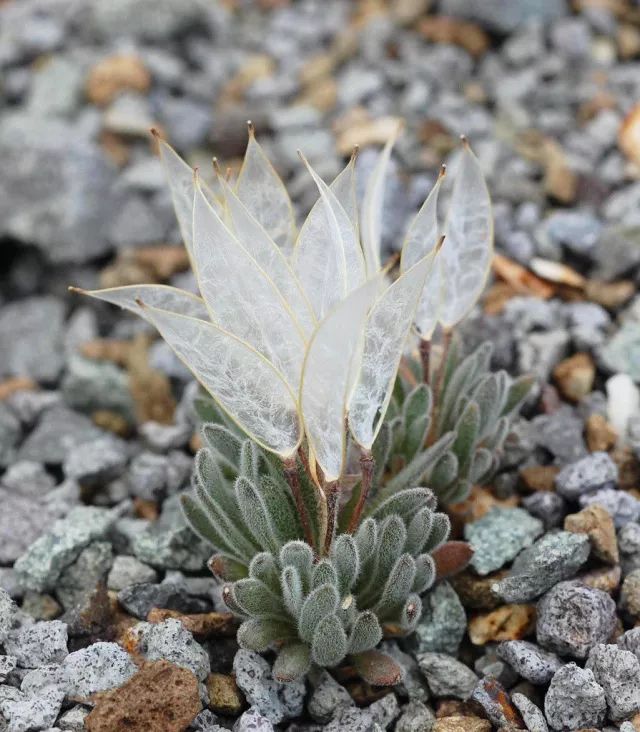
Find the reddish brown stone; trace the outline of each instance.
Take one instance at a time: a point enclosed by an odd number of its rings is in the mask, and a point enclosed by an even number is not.
[[[569,532],[586,534],[589,539],[594,556],[609,564],[616,565],[619,560],[619,555],[615,527],[611,515],[600,504],[593,504],[574,514],[568,515],[564,522],[564,529]]]
[[[206,682],[210,708],[215,712],[228,716],[237,716],[242,710],[245,705],[245,699],[233,676],[219,673],[210,673]]]
[[[585,425],[585,434],[588,447],[591,452],[598,451],[607,451],[614,447],[617,439],[617,433],[602,415],[598,414],[592,414],[587,419]]]
[[[432,732],[491,732],[492,728],[491,724],[488,720],[480,718],[476,716],[461,716],[457,715],[436,719],[434,726],[432,728]]]
[[[91,732],[183,732],[202,708],[199,696],[197,679],[191,671],[177,666],[165,660],[160,660],[145,664],[127,683],[117,689],[95,695],[96,705],[85,721],[86,729]]]
[[[468,622],[468,631],[471,641],[476,645],[482,645],[491,641],[502,641],[523,639],[532,630],[536,615],[534,605],[514,604],[500,607],[488,613],[477,615]]]
[[[621,570],[620,566],[607,567],[594,569],[585,572],[577,576],[577,579],[584,584],[594,589],[598,589],[605,592],[612,593],[616,591],[620,583],[621,577]]]
[[[561,469],[556,466],[549,465],[547,466],[531,466],[524,468],[520,471],[520,478],[525,488],[531,491],[550,491],[554,490],[554,484],[555,478]]]
[[[570,401],[577,402],[591,392],[595,376],[595,365],[592,358],[587,353],[578,353],[560,362],[553,370],[553,377],[557,384],[562,395]]]
[[[106,106],[119,94],[124,91],[147,92],[151,83],[150,75],[140,58],[132,54],[120,54],[108,57],[95,64],[90,71],[86,84],[86,94],[91,103],[101,106]]]
[[[471,609],[484,610],[490,610],[496,608],[501,604],[502,600],[494,594],[491,588],[497,582],[508,574],[507,570],[503,570],[482,578],[469,571],[465,571],[453,577],[449,580],[459,597],[464,606]]]
[[[169,609],[152,608],[147,617],[147,621],[153,623],[160,623],[170,618],[174,618],[180,621],[187,631],[192,633],[194,637],[200,640],[219,637],[235,637],[239,621],[230,613],[211,612],[209,613],[185,614]]]

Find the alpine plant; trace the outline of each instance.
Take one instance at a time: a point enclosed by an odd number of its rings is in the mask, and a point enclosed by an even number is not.
[[[227,606],[243,619],[238,635],[240,645],[259,651],[278,650],[274,673],[282,680],[301,678],[313,664],[331,668],[347,660],[371,683],[392,684],[400,679],[400,667],[374,649],[382,637],[411,633],[421,614],[421,595],[440,577],[462,566],[470,558],[467,545],[448,541],[448,516],[436,512],[436,495],[420,483],[429,476],[444,498],[461,495],[470,481],[488,475],[520,392],[504,375],[488,376],[486,352],[458,365],[457,348],[449,348],[452,330],[474,306],[486,282],[492,256],[491,203],[478,161],[464,139],[446,218],[438,219],[438,198],[445,170],[410,226],[402,247],[398,277],[381,262],[380,247],[384,182],[394,140],[388,141],[367,183],[360,211],[356,201],[355,154],[340,174],[328,185],[300,155],[318,191],[318,200],[298,230],[288,192],[262,150],[249,123],[249,142],[237,180],[229,181],[216,166],[216,185],[208,186],[168,144],[156,136],[181,233],[196,278],[199,295],[163,285],[136,285],[85,293],[137,313],[153,325],[208,393],[197,401],[205,419],[203,448],[196,455],[192,494],[182,496],[185,515],[193,529],[216,548],[209,567],[223,582]],[[417,336],[422,363],[418,385],[410,356],[404,355],[410,335]],[[439,359],[430,358],[433,333],[439,333]]]

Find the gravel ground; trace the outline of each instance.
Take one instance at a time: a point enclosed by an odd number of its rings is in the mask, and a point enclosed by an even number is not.
[[[5,0],[0,3],[0,479],[0,730],[140,731],[305,730],[488,732],[493,729],[640,731],[640,211],[640,7],[634,2],[539,0],[362,0],[261,0]],[[209,552],[184,525],[178,505],[199,439],[192,405],[195,383],[143,322],[67,293],[67,284],[90,288],[147,281],[193,286],[148,128],[155,126],[192,162],[207,170],[211,153],[235,168],[245,146],[248,117],[291,189],[301,215],[314,203],[313,184],[296,157],[300,147],[325,179],[339,171],[355,142],[361,145],[358,168],[363,179],[398,116],[406,121],[387,188],[384,245],[388,254],[398,248],[407,219],[433,183],[442,160],[455,168],[457,135],[467,134],[484,167],[494,202],[497,253],[493,279],[480,306],[460,329],[467,349],[487,338],[495,344],[494,366],[537,375],[539,384],[509,436],[499,477],[451,510],[455,531],[477,550],[469,570],[432,590],[415,636],[385,645],[406,669],[405,682],[389,692],[322,673],[286,687],[271,678],[270,659],[236,649],[234,625],[204,564]]]

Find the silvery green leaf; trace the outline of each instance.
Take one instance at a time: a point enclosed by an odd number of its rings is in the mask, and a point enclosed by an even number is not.
[[[207,562],[207,566],[218,581],[233,582],[248,576],[248,569],[246,564],[227,555],[218,553],[211,556]]]
[[[416,563],[410,554],[405,553],[399,557],[393,566],[388,576],[379,600],[374,609],[377,615],[383,620],[391,619],[399,610],[406,599],[407,595],[411,592],[416,574]]]
[[[480,448],[476,449],[472,459],[469,475],[470,480],[474,483],[478,483],[491,468],[493,464],[493,455],[491,451],[481,446]]]
[[[436,577],[436,569],[434,561],[430,554],[425,553],[418,556],[415,561],[416,567],[416,572],[412,588],[413,592],[421,594],[431,587]]]
[[[427,488],[417,487],[399,491],[376,506],[371,515],[377,520],[381,520],[387,516],[395,514],[403,519],[407,523],[415,516],[420,509],[427,507],[431,504],[433,495],[431,490]]]
[[[423,549],[423,551],[432,551],[446,541],[449,535],[451,528],[451,523],[449,517],[443,513],[434,514],[430,533]]]
[[[379,498],[385,498],[395,492],[420,483],[422,478],[428,470],[432,468],[440,457],[445,452],[452,446],[456,437],[455,433],[450,432],[443,435],[436,442],[423,452],[419,452],[410,463],[385,485],[378,493]]]
[[[360,228],[368,277],[372,276],[380,270],[381,262],[380,257],[382,218],[384,199],[385,182],[392,149],[401,125],[398,125],[398,130],[390,138],[380,154],[366,185],[361,214],[361,224]]]
[[[303,289],[282,250],[273,240],[257,220],[251,214],[226,181],[221,179],[230,226],[237,239],[276,286],[289,306],[306,339],[311,335],[316,323],[312,308],[304,293]]]
[[[347,402],[352,384],[350,380],[354,372],[352,360],[358,356],[366,315],[378,288],[379,278],[374,278],[342,300],[326,318],[320,323],[310,341],[305,359],[300,394],[300,403],[307,437],[310,449],[321,468],[327,481],[334,481],[342,474],[345,456],[346,440],[345,418]]]
[[[251,616],[264,617],[272,617],[275,619],[281,619],[286,618],[286,611],[284,606],[280,597],[271,591],[267,586],[258,580],[250,578],[246,578],[238,581],[233,584],[233,591],[235,600],[244,612]]]
[[[237,499],[245,524],[260,547],[266,551],[277,551],[279,543],[267,509],[258,490],[249,480],[240,476],[236,481],[235,487]]]
[[[489,194],[479,162],[465,141],[457,172],[445,226],[445,238],[441,253],[444,274],[443,289],[443,298],[440,311],[440,321],[445,328],[450,329],[463,319],[479,298],[488,276],[493,254],[493,221]]]
[[[283,599],[288,611],[292,617],[297,618],[300,612],[303,601],[303,590],[301,578],[296,568],[292,566],[288,566],[283,569],[281,576],[281,590]]]
[[[422,613],[422,601],[418,594],[412,593],[406,600],[400,614],[400,624],[406,634],[413,631],[420,620]]]
[[[347,652],[347,637],[340,619],[335,615],[327,615],[321,619],[316,628],[314,634],[311,647],[313,660],[320,666],[329,667],[335,666],[343,660]]]
[[[251,125],[249,131],[249,139],[243,162],[235,188],[236,195],[252,215],[287,256],[291,253],[295,239],[295,217],[290,198],[284,185],[256,139]]]
[[[260,476],[260,454],[259,449],[255,443],[249,439],[245,439],[242,443],[240,452],[239,475],[244,476],[255,485],[259,484]]]
[[[509,387],[505,404],[502,410],[502,415],[509,415],[518,409],[526,398],[535,380],[531,375],[524,375],[514,380]]]
[[[191,495],[183,494],[181,497],[181,504],[185,518],[191,529],[201,538],[216,548],[223,551],[237,561],[242,561],[246,558],[243,553],[235,550],[226,540],[217,527],[213,518],[205,509],[200,502],[194,499]]]
[[[430,508],[422,508],[416,512],[415,516],[409,522],[407,528],[407,537],[405,545],[405,550],[415,556],[421,551],[431,530],[434,513]]]
[[[348,645],[348,652],[355,654],[363,652],[374,648],[382,640],[382,631],[375,613],[367,610],[358,615],[352,628],[349,636]]]
[[[460,476],[461,475],[466,477],[470,464],[480,425],[480,409],[478,405],[475,401],[470,401],[466,406],[456,423],[455,429],[456,437],[451,449],[456,455],[458,459]]]
[[[443,261],[440,250],[429,255],[433,260],[433,264],[426,277],[421,296],[415,315],[415,329],[421,340],[427,341],[431,340],[434,331],[439,321],[442,306],[444,282]]]
[[[378,435],[373,445],[372,451],[375,463],[372,495],[375,495],[375,490],[382,480],[387,462],[391,454],[392,440],[391,428],[387,421],[384,421],[378,433]]]
[[[237,640],[240,647],[244,649],[252,650],[258,652],[265,652],[273,642],[296,638],[296,633],[295,629],[292,625],[280,620],[275,619],[257,618],[250,618],[242,623],[237,634]]]
[[[425,383],[419,383],[406,397],[403,407],[403,419],[405,427],[405,435],[403,445],[403,454],[410,460],[424,447],[431,422],[432,394],[431,389]]]
[[[350,591],[356,580],[360,569],[360,565],[357,547],[356,543],[352,536],[347,534],[341,534],[335,541],[332,550],[333,558],[338,578],[340,592],[343,596]]]
[[[260,494],[268,512],[273,530],[280,543],[284,545],[288,542],[299,538],[302,534],[302,529],[299,517],[292,497],[288,487],[268,476],[260,476]]]
[[[313,567],[312,578],[312,589],[315,589],[321,585],[328,584],[337,586],[338,580],[336,571],[332,563],[327,559],[322,559]]]
[[[140,301],[152,307],[205,320],[209,320],[209,314],[203,300],[195,295],[177,288],[163,285],[133,285],[88,291],[80,288],[71,288],[72,290],[126,309],[146,319],[146,312],[139,306]]]
[[[287,683],[303,678],[309,670],[311,666],[311,650],[308,645],[301,643],[291,643],[284,646],[279,652],[273,666],[272,672],[275,679],[282,683]]]
[[[196,272],[199,288],[214,321],[224,324],[224,328],[256,349],[281,373],[293,390],[298,389],[305,346],[304,337],[287,303],[273,282],[230,231],[207,201],[200,188],[196,186],[193,208],[193,243]]]
[[[426,256],[404,273],[380,295],[372,307],[365,324],[361,363],[354,391],[349,404],[349,426],[356,441],[367,450],[371,448],[383,421],[392,392],[405,342],[413,321],[419,297],[432,260]]]
[[[294,566],[298,571],[302,581],[304,591],[308,592],[310,586],[313,563],[314,559],[313,550],[303,541],[298,540],[289,542],[282,547],[279,554],[280,563],[282,567],[290,566]]]
[[[440,492],[452,483],[458,475],[458,468],[459,466],[458,459],[453,452],[447,450],[439,459],[433,468],[429,476],[429,483],[435,491]]]
[[[337,611],[339,599],[336,588],[332,585],[327,584],[319,586],[308,595],[303,604],[298,621],[298,628],[301,639],[311,643],[314,636],[315,630],[322,619]]]
[[[302,438],[302,430],[295,397],[283,378],[261,354],[236,337],[207,322],[146,306],[146,315],[172,349],[233,420],[261,446],[286,458],[294,454]]]
[[[373,555],[377,541],[377,525],[376,521],[370,518],[366,518],[359,526],[355,535],[355,540],[358,551],[358,554],[361,566]]]
[[[217,462],[230,470],[237,471],[240,459],[241,441],[237,436],[225,427],[219,424],[205,424],[202,428],[202,436]]]
[[[276,593],[280,592],[281,587],[280,582],[280,575],[276,560],[272,554],[267,552],[260,552],[253,557],[249,566],[249,576],[262,582],[269,587],[272,592]]]

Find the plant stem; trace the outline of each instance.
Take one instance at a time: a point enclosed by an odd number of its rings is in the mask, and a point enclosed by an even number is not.
[[[338,481],[333,481],[325,486],[325,490],[327,505],[327,525],[323,550],[323,556],[327,556],[330,550],[336,529],[338,513],[338,505],[341,491],[341,487]]]
[[[294,457],[283,461],[285,477],[290,488],[300,517],[306,542],[308,543],[311,548],[315,550],[315,544],[308,513],[302,495],[296,459]]]
[[[350,520],[347,532],[353,535],[358,525],[365,506],[372,485],[375,466],[375,461],[370,450],[361,449],[360,462],[362,477],[362,484],[359,498]]]
[[[423,374],[423,382],[428,385],[430,382],[430,360],[431,342],[426,340],[421,339],[419,348]]]

